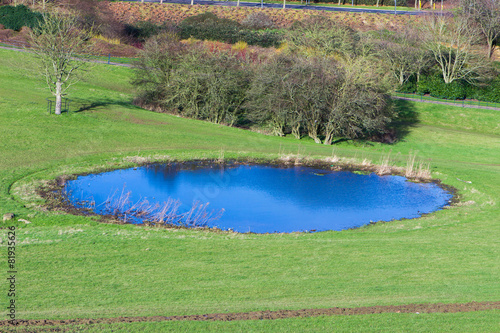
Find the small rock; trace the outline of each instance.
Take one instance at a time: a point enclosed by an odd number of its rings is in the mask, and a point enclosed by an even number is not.
[[[7,213],[3,215],[3,220],[4,222],[10,220],[14,218],[15,214],[11,213]]]
[[[26,224],[30,224],[31,222],[27,220],[23,219],[18,219],[19,222],[24,222]]]

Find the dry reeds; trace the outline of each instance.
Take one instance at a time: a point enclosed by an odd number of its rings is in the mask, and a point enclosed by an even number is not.
[[[131,192],[125,192],[125,187],[119,196],[116,196],[117,191],[107,198],[105,202],[105,213],[131,221],[139,222],[141,221],[149,225],[177,226],[186,227],[206,227],[213,222],[217,220],[223,215],[224,208],[217,212],[213,210],[209,212],[208,207],[209,203],[204,204],[197,201],[193,203],[191,207],[187,212],[181,213],[179,209],[181,205],[181,201],[170,198],[165,202],[152,204],[145,199],[140,200],[135,203],[130,203],[130,198]]]
[[[431,179],[430,163],[421,161],[416,161],[417,152],[410,152],[407,161],[405,172],[405,177],[409,178],[426,179]]]
[[[381,162],[377,167],[376,173],[379,175],[386,175],[391,173],[392,171],[392,169],[389,164],[390,162],[390,157],[392,150],[386,155],[384,153],[381,158]]]

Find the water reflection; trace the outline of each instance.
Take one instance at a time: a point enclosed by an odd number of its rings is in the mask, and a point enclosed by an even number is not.
[[[150,202],[163,202],[170,198],[182,201],[180,210],[188,211],[194,201],[208,202],[211,209],[217,210],[224,209],[224,215],[215,223],[222,229],[230,228],[239,232],[287,232],[311,230],[341,230],[361,226],[373,221],[412,218],[440,209],[450,201],[451,194],[432,183],[420,184],[409,182],[403,177],[393,176],[362,175],[344,171],[333,172],[307,167],[280,168],[260,165],[234,165],[230,166],[214,165],[201,167],[195,164],[173,164],[169,165],[152,165],[133,169],[119,170],[96,175],[81,176],[67,184],[66,188],[70,193],[69,198],[74,202],[92,198],[96,205],[95,212],[102,213],[103,204],[113,191],[131,191],[130,201],[135,202],[146,199]]]

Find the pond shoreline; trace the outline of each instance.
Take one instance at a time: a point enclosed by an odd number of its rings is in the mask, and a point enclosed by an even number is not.
[[[240,233],[232,230],[223,230],[216,227],[189,227],[174,225],[164,225],[146,222],[137,224],[128,222],[118,215],[104,215],[95,213],[90,208],[75,207],[62,192],[67,181],[76,179],[76,177],[97,174],[124,169],[134,169],[146,166],[163,165],[180,166],[180,170],[209,168],[227,168],[241,165],[268,166],[279,168],[306,167],[319,169],[331,172],[340,171],[346,171],[358,174],[369,174],[401,176],[412,182],[419,183],[433,183],[451,194],[451,198],[442,209],[448,208],[459,203],[458,192],[456,188],[442,183],[440,179],[405,178],[405,169],[400,167],[389,167],[390,172],[385,168],[383,173],[380,173],[380,166],[371,164],[360,164],[340,162],[334,158],[316,159],[286,157],[271,159],[240,158],[234,159],[200,159],[180,160],[170,159],[162,161],[142,161],[136,162],[132,165],[118,165],[114,167],[104,167],[91,171],[59,176],[34,189],[45,202],[42,208],[52,211],[61,211],[67,214],[96,217],[100,223],[123,224],[133,224],[139,226],[149,227],[153,226],[168,229],[206,230],[211,232]],[[393,220],[390,221],[371,221],[364,226],[397,221]],[[316,230],[306,231],[282,232],[286,234],[291,233],[301,233],[316,232]],[[264,233],[245,232],[241,234],[270,234],[274,233]],[[434,213],[422,213],[418,218]],[[344,229],[344,230],[359,229],[359,227]]]

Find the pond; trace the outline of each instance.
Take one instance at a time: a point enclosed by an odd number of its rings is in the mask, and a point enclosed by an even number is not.
[[[414,183],[401,176],[379,176],[375,174],[361,174],[345,171],[331,171],[319,168],[299,166],[291,167],[280,167],[269,165],[214,164],[181,163],[177,164],[159,164],[82,176],[67,182],[63,191],[71,203],[77,207],[89,208],[97,214],[116,214],[132,223],[141,223],[146,219],[190,226],[200,225],[234,231],[259,233],[340,230],[359,227],[373,222],[413,218],[438,210],[450,202],[452,194],[433,183]]]

